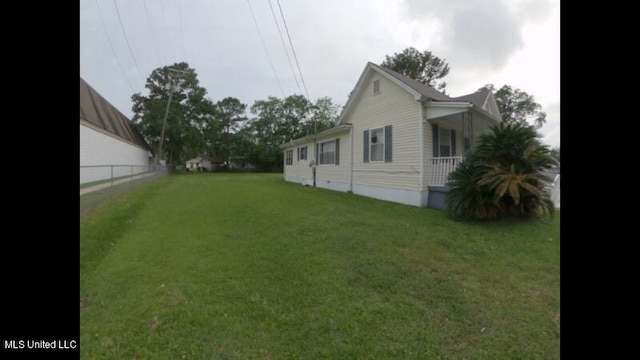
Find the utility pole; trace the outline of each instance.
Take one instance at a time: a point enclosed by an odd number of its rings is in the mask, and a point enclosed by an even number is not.
[[[168,114],[171,102],[173,93],[173,89],[171,88],[169,89],[170,93],[168,102],[166,107],[165,112],[161,134],[158,153],[157,162],[159,165],[160,163],[160,158],[162,155],[162,153],[164,138]]]
[[[169,99],[165,111],[159,146],[157,161],[156,160],[157,164],[160,164],[160,157],[162,156],[163,144],[168,115],[171,102],[174,90],[179,90],[178,86],[173,87],[173,79],[171,79],[171,84],[167,84],[169,92]],[[178,69],[168,68],[169,71],[180,72],[180,73],[189,74],[188,72]]]

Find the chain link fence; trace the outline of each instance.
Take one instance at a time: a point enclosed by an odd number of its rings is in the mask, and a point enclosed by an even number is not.
[[[104,203],[114,199],[133,190],[167,175],[167,170],[166,166],[156,165],[104,165],[100,166],[80,166],[80,210],[81,214],[99,206]]]

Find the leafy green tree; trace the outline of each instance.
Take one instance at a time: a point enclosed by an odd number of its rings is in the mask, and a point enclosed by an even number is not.
[[[444,92],[446,87],[446,82],[439,81],[448,74],[450,69],[448,63],[444,60],[434,55],[429,51],[425,51],[421,52],[413,47],[405,48],[401,53],[394,53],[392,56],[386,55],[384,60],[380,65],[392,70]]]
[[[217,153],[228,165],[230,162],[231,151],[232,145],[232,134],[238,131],[242,123],[248,119],[244,116],[247,106],[246,104],[241,103],[238,99],[231,97],[226,97],[216,103],[217,116],[222,132],[219,136],[221,140],[217,149]]]
[[[331,128],[335,126],[341,111],[341,107],[333,102],[330,97],[323,97],[318,99],[311,109],[311,117],[308,122],[309,128],[313,129],[314,134]]]
[[[497,104],[504,123],[510,124],[513,123],[528,124],[532,119],[535,128],[540,128],[546,121],[546,113],[542,111],[541,105],[536,102],[534,96],[527,93],[516,88],[515,89],[508,85],[504,85],[494,93]],[[486,87],[493,90],[493,85],[487,85]]]
[[[202,133],[206,120],[213,110],[211,102],[206,97],[206,90],[199,86],[196,72],[185,62],[181,62],[155,69],[147,79],[145,87],[148,91],[148,96],[137,93],[132,96],[134,116],[132,120],[150,145],[156,149],[156,156],[167,160],[167,165],[173,165],[185,162],[187,158],[202,151],[206,148],[205,140]],[[158,150],[162,141],[162,153]],[[163,127],[164,136],[161,142]]]
[[[260,167],[265,170],[281,168],[283,164],[281,145],[288,141],[314,132],[313,126],[316,125],[316,129],[321,129],[325,126],[330,126],[326,122],[330,120],[334,106],[328,98],[321,99],[318,103],[314,104],[301,95],[292,95],[282,99],[270,96],[265,100],[258,100],[251,106],[250,111],[255,116],[248,121],[246,127],[241,130],[235,144],[239,150],[239,154],[246,158],[250,158]]]
[[[555,208],[544,189],[550,180],[542,172],[556,164],[547,145],[541,143],[534,128],[529,125],[520,123],[503,123],[491,127],[490,132],[481,135],[475,147],[470,150],[464,160],[450,175],[448,185],[450,189],[445,198],[449,213],[455,217],[478,219],[483,220],[501,218],[526,218],[544,214],[552,215]]]

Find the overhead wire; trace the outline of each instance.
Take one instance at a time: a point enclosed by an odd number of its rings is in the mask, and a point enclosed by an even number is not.
[[[283,22],[290,44],[294,57],[298,70],[307,98],[311,101],[303,76],[295,50],[286,22],[282,9],[281,5],[279,0],[277,0],[277,2]]]
[[[181,39],[182,51],[182,56],[183,60],[186,59],[186,52],[184,42],[184,35],[182,17],[181,2],[182,1],[178,0],[178,7],[179,13],[178,11],[180,30]]]
[[[129,50],[134,62],[136,68],[141,78],[144,82],[145,77],[143,76],[132,49],[129,42],[119,11],[116,0],[113,0],[113,1],[122,31]]]
[[[133,93],[135,93],[135,91],[129,80],[119,59],[116,53],[109,35],[100,9],[99,2],[98,0],[95,0],[98,11],[104,31],[106,36],[112,52],[118,64],[120,70],[125,81]]]
[[[153,30],[153,26],[152,26],[148,10],[146,3],[146,0],[143,0],[143,3],[146,16],[147,20],[151,33],[152,38],[156,51],[161,62],[161,64],[166,64],[166,62],[161,52],[156,38],[155,33]]]
[[[255,25],[265,52],[269,61],[270,65],[283,96],[283,98],[286,97],[282,86],[276,71],[272,60],[267,48],[260,29],[255,16],[253,9],[249,0],[246,1],[248,5]]]
[[[160,0],[161,9],[164,22],[165,22],[165,26],[167,30],[167,38],[169,43],[169,47],[171,50],[171,54],[174,61],[175,59],[175,54],[173,46],[171,44],[171,35],[165,13],[163,2],[164,1]]]
[[[293,67],[290,56],[281,31],[277,17],[275,13],[272,5],[271,0],[268,0],[271,12],[278,32],[281,40],[282,45],[288,61],[288,63],[297,86],[299,92],[302,93],[302,91]]]

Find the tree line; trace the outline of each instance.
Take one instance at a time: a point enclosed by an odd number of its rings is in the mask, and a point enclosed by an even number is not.
[[[214,101],[208,97],[206,89],[200,85],[196,71],[186,61],[154,69],[146,81],[147,96],[137,93],[132,95],[133,122],[159,158],[164,159],[171,168],[197,156],[213,157],[227,166],[234,160],[254,164],[258,170],[281,170],[283,159],[281,145],[290,140],[331,128],[335,125],[342,108],[329,97],[321,97],[314,102],[302,95],[296,94],[281,98],[272,96],[256,101],[250,107],[233,96]],[[414,48],[407,48],[403,52],[387,55],[381,65],[445,92],[446,83],[441,80],[449,73],[449,64],[427,51],[420,52]],[[546,115],[532,95],[506,85],[497,90],[491,85],[486,85],[494,94],[504,122],[528,124],[533,121],[533,128],[544,125]]]

